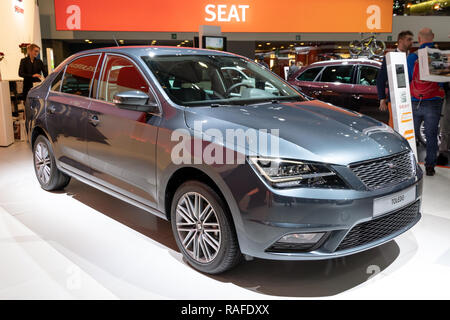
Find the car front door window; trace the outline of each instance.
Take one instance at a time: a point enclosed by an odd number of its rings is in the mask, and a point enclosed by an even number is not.
[[[350,84],[352,83],[352,76],[353,66],[349,65],[345,65],[347,66],[332,66],[326,67],[322,74],[321,78],[321,82],[339,83]]]
[[[131,61],[123,57],[111,55],[106,57],[105,70],[101,79],[99,87],[100,89],[98,99],[112,103],[115,94],[127,91],[137,90],[149,94],[149,85],[141,73]]]

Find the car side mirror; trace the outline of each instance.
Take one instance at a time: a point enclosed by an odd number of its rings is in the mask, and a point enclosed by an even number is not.
[[[122,109],[137,111],[141,112],[158,113],[160,111],[157,103],[153,101],[149,101],[149,96],[145,93],[141,91],[137,90],[130,91],[126,91],[118,93],[113,96],[113,103],[118,107]]]

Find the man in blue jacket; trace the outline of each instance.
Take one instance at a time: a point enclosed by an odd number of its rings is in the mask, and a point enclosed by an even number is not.
[[[427,176],[432,176],[436,173],[434,168],[436,164],[438,149],[438,131],[444,97],[445,95],[442,85],[436,82],[422,81],[420,77],[417,53],[412,53],[407,57],[408,73],[410,81],[410,87],[412,102],[414,126],[416,135],[420,134],[420,127],[423,121],[425,130],[426,142],[426,151],[425,168]],[[434,34],[430,28],[423,28],[418,35],[420,49],[427,47],[435,47],[434,41]]]

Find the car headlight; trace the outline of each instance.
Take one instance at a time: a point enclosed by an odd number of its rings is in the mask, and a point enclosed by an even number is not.
[[[310,163],[298,161],[270,158],[256,157],[249,157],[250,162],[264,178],[268,182],[274,187],[281,188],[293,188],[297,187],[320,188],[336,188],[341,189],[348,188],[345,182],[333,171],[324,164]]]

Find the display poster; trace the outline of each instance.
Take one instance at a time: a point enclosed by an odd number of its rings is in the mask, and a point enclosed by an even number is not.
[[[207,49],[223,51],[224,49],[224,44],[225,38],[223,37],[217,37],[205,36],[205,48]]]
[[[425,81],[440,82],[450,82],[450,50],[445,51],[433,48],[427,48],[418,49],[419,65],[420,79]]]

